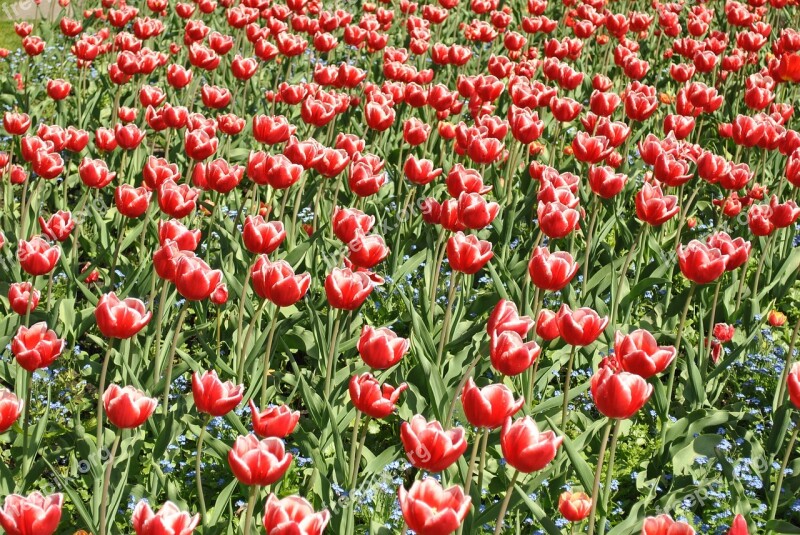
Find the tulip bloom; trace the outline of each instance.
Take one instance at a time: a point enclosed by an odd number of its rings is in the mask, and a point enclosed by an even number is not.
[[[640,376],[645,379],[662,372],[669,366],[676,356],[676,348],[672,346],[658,346],[656,341],[652,334],[643,329],[638,329],[625,336],[618,330],[615,336],[615,348],[614,355],[623,370]]]
[[[512,376],[518,375],[529,368],[535,361],[541,353],[541,349],[535,341],[525,342],[518,332],[508,330],[499,334],[495,333],[490,338],[490,357],[492,366],[501,373]]]
[[[407,458],[415,467],[432,472],[441,472],[454,463],[462,456],[467,447],[464,430],[461,426],[445,431],[438,421],[427,422],[425,417],[418,414],[413,417],[410,422],[402,422],[400,432],[400,436]]]
[[[570,522],[580,522],[590,515],[592,500],[586,493],[582,492],[573,493],[565,490],[559,497],[558,509],[564,518]]]
[[[418,535],[447,535],[457,530],[466,517],[471,506],[471,498],[465,494],[461,486],[454,486],[445,490],[435,479],[428,477],[421,481],[415,481],[408,491],[402,486],[398,489],[401,509],[406,523]]]
[[[601,318],[595,311],[589,308],[582,308],[572,311],[568,305],[563,303],[556,317],[559,333],[566,343],[575,346],[588,346],[598,338],[608,324],[609,318],[605,317]]]
[[[358,352],[365,364],[375,369],[387,369],[397,364],[408,351],[411,342],[407,339],[400,337],[388,328],[380,328],[376,329],[368,325],[364,325],[357,344]]]
[[[645,379],[638,375],[621,370],[615,359],[611,357],[603,360],[598,370],[591,378],[591,390],[593,399],[598,410],[607,417],[615,419],[628,419],[641,409],[648,400],[653,391],[653,386],[647,383]]]
[[[637,193],[635,199],[636,213],[638,218],[642,221],[653,226],[659,226],[670,219],[679,212],[678,200],[676,196],[670,195],[664,195],[660,187],[645,183],[641,191]]]
[[[347,244],[349,253],[348,257],[355,266],[367,269],[371,269],[386,258],[389,255],[390,251],[382,237],[376,234],[367,235],[363,231],[357,230],[353,239]]]
[[[28,282],[19,282],[9,285],[8,298],[12,310],[19,315],[23,316],[29,311],[35,310],[38,305],[40,298],[40,292]]]
[[[189,512],[181,511],[177,505],[170,501],[165,502],[159,509],[156,514],[146,501],[142,500],[137,505],[133,513],[131,521],[134,532],[138,535],[191,535],[200,522],[200,514],[192,516]]]
[[[266,255],[260,255],[251,271],[254,291],[262,298],[270,300],[278,306],[283,307],[292,306],[305,296],[310,285],[311,278],[308,273],[296,275],[290,265],[283,259],[276,262],[271,262]]]
[[[325,290],[328,301],[331,307],[346,310],[354,310],[358,308],[371,293],[373,288],[372,281],[366,273],[361,271],[354,272],[348,268],[343,269],[335,268],[327,277],[325,283]]]
[[[551,310],[543,309],[539,314],[536,321],[536,334],[546,341],[552,341],[560,336],[557,320],[557,314]]]
[[[102,399],[104,410],[110,422],[120,429],[131,429],[141,426],[153,413],[158,403],[156,399],[147,397],[145,393],[131,386],[126,386],[122,388],[115,384],[111,384],[103,394]]]
[[[487,322],[487,332],[490,336],[494,333],[498,335],[506,331],[513,331],[517,333],[522,337],[527,336],[534,323],[530,317],[526,316],[519,316],[517,308],[515,304],[509,300],[501,299],[495,306]]]
[[[200,301],[209,298],[222,283],[222,272],[219,270],[213,270],[202,260],[194,256],[182,255],[178,261],[176,266],[175,277],[173,281],[179,293],[185,298],[191,301]]]
[[[484,267],[487,262],[493,257],[492,244],[487,241],[480,240],[474,235],[465,236],[462,232],[458,232],[447,241],[447,257],[452,269],[459,272],[467,274],[474,274]]]
[[[41,368],[48,368],[62,352],[66,344],[65,340],[59,339],[54,331],[48,329],[46,322],[39,322],[29,328],[21,325],[11,342],[11,350],[19,365],[24,369],[31,372]]]
[[[30,241],[22,240],[19,241],[17,256],[20,266],[24,271],[33,276],[44,275],[52,271],[59,259],[61,254],[61,249],[57,246],[50,246],[44,239],[39,236],[35,236]]]
[[[407,388],[407,384],[403,383],[396,387],[386,384],[382,385],[369,373],[365,373],[359,376],[352,376],[349,385],[349,394],[354,406],[360,411],[374,418],[379,419],[385,418],[394,412],[396,404],[402,392]]]
[[[263,522],[267,535],[282,535],[286,534],[303,535],[322,535],[330,519],[330,513],[326,510],[315,512],[311,504],[301,496],[290,496],[279,500],[275,494],[271,493],[266,500]]]
[[[223,382],[219,379],[215,370],[205,371],[201,376],[197,371],[192,374],[192,390],[194,402],[198,411],[213,416],[224,416],[236,407],[243,398],[244,390],[244,385],[235,385],[231,381]]]
[[[148,207],[152,193],[144,187],[135,188],[127,184],[124,184],[116,187],[114,197],[117,210],[124,216],[130,218],[137,218],[144,214]]]
[[[500,427],[509,416],[513,416],[524,405],[524,397],[515,401],[513,394],[509,388],[502,384],[491,384],[481,388],[477,387],[474,381],[470,376],[462,391],[461,402],[467,419],[472,426],[493,429]]]
[[[743,515],[737,514],[734,519],[733,523],[731,525],[727,535],[749,535],[749,531],[748,527],[747,522]]]
[[[663,514],[656,517],[647,517],[642,526],[641,535],[695,535],[695,530],[685,522],[673,520],[668,514]]]
[[[258,436],[263,438],[270,437],[284,438],[293,432],[299,420],[300,415],[299,411],[292,411],[287,405],[273,406],[267,407],[263,411],[259,411],[252,398],[249,402],[252,418],[253,430]]]
[[[256,435],[251,434],[238,437],[228,455],[228,461],[234,475],[238,480],[246,485],[251,485],[265,486],[274,483],[280,479],[288,469],[292,461],[293,457],[291,453],[286,453],[284,443],[280,438],[269,437],[259,441]]]
[[[549,249],[537,246],[534,250],[530,261],[528,265],[528,271],[532,281],[537,287],[543,290],[554,291],[559,291],[565,287],[571,280],[577,272],[579,266],[575,263],[571,254],[565,251],[561,251],[550,253]]]
[[[532,473],[543,469],[554,459],[558,449],[563,441],[563,437],[557,437],[553,431],[540,432],[537,425],[530,416],[526,416],[513,422],[510,415],[504,423],[500,438],[502,453],[508,463],[522,473]]]
[[[726,266],[726,259],[719,249],[707,245],[697,240],[692,240],[684,250],[683,245],[679,245],[677,252],[680,270],[686,278],[698,284],[707,284],[714,281],[720,277],[725,270]]]
[[[788,390],[791,403],[800,411],[800,362],[793,365],[788,375],[787,380]]]
[[[283,223],[279,221],[274,221],[266,222],[262,216],[247,216],[245,220],[242,235],[245,246],[250,252],[257,254],[269,254],[276,250],[286,237],[286,234]]]
[[[333,217],[331,222],[334,234],[344,243],[349,243],[356,237],[358,230],[368,233],[371,229],[375,222],[374,216],[370,216],[359,210],[354,208],[340,208],[337,206],[334,211]]]
[[[62,513],[63,495],[59,493],[45,497],[40,492],[34,492],[26,497],[15,494],[8,495],[5,499],[3,506],[0,510],[0,525],[8,535],[52,535],[58,528]]]
[[[17,421],[23,410],[25,403],[9,390],[5,388],[0,387],[0,433],[4,433]]]
[[[95,309],[95,316],[99,329],[103,335],[109,338],[127,339],[135,335],[148,324],[152,316],[152,312],[146,310],[144,303],[140,299],[130,298],[121,300],[112,292],[101,296]]]

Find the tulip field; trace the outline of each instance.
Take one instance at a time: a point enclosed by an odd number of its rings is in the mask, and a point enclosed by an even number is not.
[[[0,526],[6,535],[166,535],[473,534],[724,535],[800,533],[800,224],[800,2],[796,0],[375,0],[26,0],[3,4],[0,57]]]

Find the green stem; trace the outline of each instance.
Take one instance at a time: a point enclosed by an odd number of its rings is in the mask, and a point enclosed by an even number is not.
[[[567,422],[568,410],[568,399],[570,387],[570,381],[573,367],[574,357],[576,352],[577,346],[572,346],[569,358],[565,379],[561,419],[561,428],[563,430]]]
[[[26,386],[23,421],[23,475],[22,479],[23,485],[28,474],[28,468],[29,462],[28,455],[30,408],[32,397],[32,386],[33,372],[26,372]]]
[[[264,355],[264,366],[262,378],[261,395],[260,402],[262,407],[266,405],[267,399],[267,386],[274,335],[276,330],[278,317],[280,309],[276,306],[270,322],[269,332]]]
[[[98,386],[97,415],[96,444],[98,451],[101,451],[103,447],[103,415],[104,411],[103,402],[103,395],[105,391],[106,381],[108,368],[114,344],[114,338],[109,339],[107,350],[103,359],[100,378]]]
[[[356,414],[351,437],[351,445],[349,459],[353,465],[350,476],[348,480],[352,489],[355,489],[354,478],[351,474],[354,470],[356,451],[358,443],[360,424],[362,413],[360,410],[356,409]]]
[[[603,506],[599,523],[601,532],[604,532],[604,528],[608,512],[608,505],[611,493],[611,485],[613,477],[613,472],[615,460],[615,456],[618,438],[622,422],[622,420],[616,420],[611,436],[611,442],[609,448],[609,458],[603,492]]]
[[[774,520],[777,512],[784,477],[784,473],[787,467],[794,445],[800,431],[800,425],[796,425],[793,433],[789,441],[778,475],[775,488],[772,499],[772,503],[768,520]]]
[[[99,535],[107,535],[106,527],[107,525],[107,511],[109,491],[110,481],[115,456],[120,443],[122,430],[118,430],[116,433],[116,437],[107,461],[103,482],[100,510],[100,520]]]
[[[475,505],[480,506],[480,497],[482,492],[483,486],[484,468],[485,466],[488,441],[490,431],[487,427],[484,431],[481,443],[481,450],[480,454],[478,467],[477,471],[478,475],[478,489],[479,503]]]
[[[786,362],[779,382],[775,400],[773,403],[773,410],[776,410],[783,402],[788,374],[792,365],[793,359],[793,353],[796,346],[797,339],[800,332],[800,318],[799,316],[792,333],[791,339],[786,358]]]
[[[599,488],[606,448],[608,443],[609,435],[613,424],[610,418],[605,426],[597,460],[597,465],[594,478],[591,498],[592,502],[588,523],[588,535],[593,535],[595,528],[595,519],[597,508],[599,493]]]
[[[504,518],[514,490],[516,482],[519,476],[520,472],[515,470],[503,501],[501,507],[495,526],[494,535],[499,535],[502,531]]]
[[[457,400],[459,395],[470,376],[472,372],[483,357],[482,355],[478,355],[472,362],[463,375],[461,380],[457,388],[454,393],[448,408],[447,416],[444,423],[444,428],[449,428],[454,413]]]
[[[247,509],[243,531],[244,535],[250,535],[251,528],[254,512],[259,491],[259,485],[255,485],[250,488],[250,496],[249,496]]]
[[[247,350],[256,324],[260,324],[260,318],[264,308],[268,302],[268,300],[264,300],[259,307],[257,312],[249,324],[244,340],[240,349],[241,354],[239,358],[237,373],[237,381],[240,385],[243,382],[245,365],[247,360]]]
[[[198,500],[200,505],[201,517],[201,522],[204,527],[206,523],[207,517],[204,495],[201,475],[202,455],[204,440],[207,428],[211,420],[212,416],[210,415],[206,415],[203,420],[202,426],[197,441],[197,448],[195,468],[196,474],[196,483],[198,496]]]
[[[160,294],[158,311],[157,316],[154,361],[154,385],[157,384],[160,378],[161,369],[163,364],[161,358],[161,347],[163,316],[167,298],[168,286],[168,281],[162,281],[162,289]],[[154,272],[153,277],[158,277]]]
[[[334,374],[333,370],[336,364],[336,354],[338,343],[338,338],[340,329],[341,313],[337,313],[335,319],[329,348],[324,390],[325,399],[329,399],[331,386],[331,381]]]
[[[32,305],[33,297],[37,280],[37,276],[34,276],[31,282],[31,286],[28,299],[25,316],[24,324],[26,327],[29,326],[30,317]]]
[[[165,417],[168,413],[168,409],[169,395],[174,364],[174,358],[177,348],[178,341],[180,337],[180,331],[185,319],[188,309],[189,302],[187,299],[182,306],[178,318],[169,353],[167,359],[167,369],[165,373],[164,387],[162,401],[162,412]]]
[[[441,330],[436,362],[436,366],[441,372],[442,360],[444,352],[444,348],[447,342],[452,314],[453,302],[455,294],[458,272],[452,269],[450,277],[450,286],[448,292],[445,314]]]

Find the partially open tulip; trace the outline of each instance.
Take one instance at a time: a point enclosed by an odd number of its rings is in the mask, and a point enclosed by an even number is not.
[[[296,275],[290,265],[284,259],[272,263],[266,255],[260,255],[251,271],[254,290],[261,298],[270,300],[278,306],[283,307],[292,306],[305,296],[309,288],[311,279],[308,273]]]
[[[63,495],[59,493],[48,496],[43,495],[37,491],[27,496],[12,494],[5,498],[3,506],[0,510],[0,525],[5,531],[7,535],[52,535],[57,530],[62,514]]]
[[[725,270],[726,266],[726,261],[720,250],[714,247],[711,247],[697,240],[692,240],[685,249],[682,244],[678,248],[678,260],[681,271],[686,278],[698,284],[707,284],[714,281],[720,277]]]
[[[467,419],[472,426],[492,429],[500,427],[505,421],[507,417],[512,416],[524,405],[524,397],[514,401],[514,395],[508,387],[502,384],[491,384],[481,388],[477,387],[474,380],[470,377],[462,390],[461,397],[462,406]]]
[[[787,319],[786,315],[779,311],[775,310],[771,310],[767,317],[769,324],[774,327],[781,327],[786,323]]]
[[[656,341],[652,334],[642,328],[625,335],[618,331],[615,336],[615,345],[614,355],[623,370],[640,376],[646,379],[663,371],[669,366],[676,356],[676,349],[672,346],[658,346]]]
[[[0,433],[3,433],[9,429],[19,417],[22,412],[24,406],[24,402],[6,388],[0,387]]]
[[[408,492],[402,485],[399,489],[399,500],[404,519],[409,528],[419,535],[447,535],[457,530],[466,517],[471,506],[471,498],[465,494],[461,486],[454,486],[445,490],[435,479],[429,477],[419,481],[415,481]]]
[[[358,230],[368,233],[374,224],[375,220],[374,216],[370,216],[359,210],[354,208],[340,208],[337,206],[334,211],[332,222],[333,232],[342,242],[347,243],[351,242],[356,236]]]
[[[131,520],[132,526],[136,535],[191,535],[200,522],[200,514],[192,515],[188,512],[181,511],[177,505],[170,501],[165,502],[159,509],[157,513],[153,511],[147,501],[143,500],[136,505]]]
[[[130,298],[121,300],[112,292],[101,296],[95,309],[95,316],[99,329],[105,337],[112,338],[125,339],[130,338],[136,334],[148,324],[152,316],[152,312],[146,310],[144,303],[140,299]]]
[[[685,522],[673,520],[668,514],[662,514],[655,517],[647,517],[644,521],[642,526],[641,535],[695,535],[695,530]]]
[[[274,483],[280,479],[288,469],[293,459],[292,454],[286,453],[284,443],[280,438],[270,437],[260,440],[253,433],[246,436],[238,437],[228,455],[228,461],[234,475],[238,480],[246,485],[252,485],[265,486]]]
[[[175,277],[173,281],[179,293],[185,298],[191,301],[200,301],[209,298],[212,294],[222,282],[222,272],[219,270],[212,270],[202,259],[192,256],[182,255],[177,263]]]
[[[527,316],[519,316],[516,305],[511,301],[502,298],[495,306],[487,322],[487,332],[490,336],[494,333],[498,335],[506,331],[513,331],[517,333],[522,337],[526,336],[534,324],[533,320]]]
[[[506,331],[499,334],[493,334],[490,339],[490,358],[492,367],[503,374],[513,376],[518,375],[532,366],[535,361],[541,353],[541,349],[535,341],[526,342],[516,331]]]
[[[11,351],[20,366],[29,372],[48,367],[63,352],[66,342],[58,337],[54,331],[47,328],[46,322],[39,322],[30,327],[20,326],[16,334],[11,340]]]
[[[535,472],[543,469],[554,459],[558,449],[563,441],[563,437],[557,437],[553,431],[540,432],[537,425],[529,415],[515,421],[509,416],[504,423],[500,439],[503,455],[508,463],[520,472],[527,473]]]
[[[357,230],[352,240],[347,244],[348,248],[348,257],[353,264],[361,268],[370,269],[374,267],[388,256],[390,251],[382,237],[376,234],[365,234],[362,230]]]
[[[458,232],[447,241],[447,257],[452,269],[459,272],[467,274],[476,274],[493,256],[491,242],[480,240],[474,235],[465,236],[462,232]]]
[[[287,405],[271,406],[260,411],[251,398],[249,405],[251,410],[253,429],[258,436],[263,438],[270,437],[284,438],[293,432],[299,420],[300,416],[299,411],[293,411]]]
[[[40,236],[35,236],[30,241],[22,240],[19,241],[17,256],[21,268],[26,272],[31,275],[37,276],[46,274],[53,270],[61,255],[61,249],[57,246],[52,246]]]
[[[152,192],[143,187],[135,188],[127,184],[124,184],[116,187],[114,197],[117,210],[124,216],[130,218],[137,218],[144,214],[148,208]]]
[[[274,494],[270,493],[266,501],[263,522],[267,535],[322,535],[330,519],[330,513],[326,510],[315,512],[311,504],[301,496],[290,496],[280,499]]]
[[[221,382],[215,370],[202,372],[202,375],[195,371],[192,376],[192,390],[194,402],[198,411],[216,417],[225,415],[235,408],[242,400],[244,392],[244,385],[235,385],[232,381]]]
[[[559,333],[566,343],[575,346],[587,346],[594,342],[600,335],[608,324],[608,317],[601,318],[595,311],[589,308],[582,308],[572,311],[568,305],[563,303],[556,317]]]
[[[364,362],[373,369],[387,369],[397,364],[408,351],[410,344],[410,340],[400,337],[387,327],[376,329],[368,325],[363,325],[357,345],[358,352]]]
[[[727,535],[749,535],[749,531],[748,527],[747,522],[743,515],[737,514],[734,519],[733,523],[731,525]]]
[[[36,289],[28,282],[19,282],[10,284],[8,294],[8,299],[12,310],[19,315],[24,316],[30,307],[31,311],[35,310],[38,305],[40,298],[40,292]],[[29,295],[32,289],[33,295]]]
[[[580,522],[590,515],[592,500],[585,492],[574,492],[565,491],[559,497],[558,508],[563,517],[570,522]]]
[[[788,375],[787,380],[788,390],[791,403],[800,411],[800,362],[796,362],[792,367]]]
[[[591,391],[593,399],[598,410],[607,417],[615,419],[625,419],[630,418],[643,407],[653,392],[653,386],[640,376],[633,373],[623,371],[613,357],[608,357],[601,362],[600,367],[591,379]]]
[[[424,416],[417,414],[410,421],[401,423],[400,436],[407,458],[413,466],[432,472],[441,472],[450,466],[462,456],[467,446],[463,427],[458,427],[445,431],[438,421],[427,421]]]
[[[560,334],[557,319],[557,314],[549,309],[543,309],[539,314],[536,321],[536,334],[541,337],[545,341],[550,341],[558,338]]]
[[[184,225],[180,221],[172,219],[173,220],[160,220],[158,226],[159,243],[163,246],[169,240],[173,240],[181,251],[194,251],[197,247],[201,238],[201,229],[191,230]]]
[[[349,384],[349,394],[354,406],[360,411],[374,418],[379,419],[387,417],[395,410],[395,406],[402,392],[407,388],[407,384],[403,383],[396,387],[386,384],[381,385],[370,372],[352,377]]]
[[[125,429],[131,429],[141,426],[153,413],[158,403],[156,399],[148,397],[145,393],[131,386],[121,387],[112,383],[106,390],[102,397],[104,409],[109,421],[118,428]]]
[[[40,215],[38,221],[43,234],[49,238],[61,242],[65,241],[75,227],[75,221],[72,217],[71,212],[60,210],[46,220]]]
[[[732,325],[724,323],[718,323],[714,325],[712,332],[714,336],[718,341],[722,343],[726,343],[732,340],[734,336],[735,332],[735,327]]]
[[[269,254],[276,250],[286,237],[286,233],[282,222],[278,221],[274,221],[266,222],[262,216],[247,216],[245,222],[242,233],[243,240],[246,248],[251,252],[255,254]]]
[[[579,266],[575,263],[571,254],[565,251],[561,251],[550,253],[549,248],[537,246],[534,250],[528,265],[528,271],[532,281],[539,289],[550,291],[559,291],[567,285],[577,272]]]
[[[372,282],[368,275],[364,272],[358,271],[354,272],[348,268],[343,269],[335,268],[327,277],[325,281],[325,290],[328,301],[331,307],[346,310],[355,310],[362,304],[372,291],[373,287]]]

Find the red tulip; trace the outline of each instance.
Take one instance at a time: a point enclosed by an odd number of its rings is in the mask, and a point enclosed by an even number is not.
[[[403,137],[406,143],[413,146],[418,146],[427,141],[431,130],[431,126],[416,118],[412,117],[403,122]]]
[[[153,413],[158,403],[156,399],[147,397],[145,393],[131,386],[120,387],[115,384],[111,384],[104,393],[102,398],[104,409],[109,421],[119,429],[132,429],[141,426]]]
[[[692,240],[684,250],[683,244],[678,247],[678,260],[681,271],[686,278],[698,284],[707,284],[714,281],[720,277],[725,270],[726,264],[726,259],[719,249],[709,246],[697,240]]]
[[[485,198],[479,193],[472,193],[462,192],[458,198],[458,215],[459,219],[467,228],[474,229],[482,229],[491,224],[499,211],[500,207],[496,202],[486,202]]]
[[[512,376],[520,374],[531,366],[539,356],[541,349],[535,341],[525,342],[521,336],[515,331],[506,331],[499,334],[495,333],[490,338],[490,358],[492,366],[501,373]]]
[[[548,248],[537,246],[534,250],[530,261],[528,265],[528,269],[532,282],[540,289],[552,291],[559,291],[567,285],[577,272],[578,266],[574,261],[572,256],[567,252],[559,251],[551,254]]]
[[[7,389],[0,387],[0,433],[3,433],[9,429],[17,420],[22,412],[24,406],[24,402]]]
[[[800,411],[800,362],[793,365],[788,375],[787,380],[788,390],[791,403]]]
[[[414,184],[419,185],[427,185],[443,173],[441,168],[436,168],[433,162],[428,159],[418,159],[413,155],[409,155],[406,160],[403,169],[405,175],[408,180]]]
[[[330,519],[330,513],[326,510],[315,512],[311,504],[301,496],[290,496],[279,500],[275,494],[270,493],[266,502],[263,520],[267,535],[322,535]]]
[[[653,386],[647,383],[645,379],[638,375],[624,371],[620,367],[614,357],[607,357],[602,361],[598,370],[591,378],[591,390],[593,399],[598,410],[607,417],[617,419],[627,419],[632,417],[648,400],[653,391]]]
[[[414,482],[411,488],[407,491],[402,485],[399,489],[399,499],[405,522],[417,535],[447,535],[457,530],[468,514],[471,506],[471,498],[465,494],[461,486],[454,486],[445,490],[435,479],[428,477],[423,480]]]
[[[123,124],[116,124],[114,130],[115,139],[119,147],[126,150],[133,150],[141,143],[145,136],[145,132],[133,124],[121,125]]]
[[[13,311],[19,315],[24,316],[30,307],[31,311],[35,310],[38,305],[40,298],[40,292],[36,289],[28,282],[20,282],[9,285],[8,300]],[[33,295],[29,295],[32,289]]]
[[[56,532],[62,513],[63,495],[59,493],[45,497],[37,491],[27,496],[12,494],[6,497],[3,506],[0,510],[0,525],[8,535],[51,535]]]
[[[563,517],[570,522],[580,522],[590,515],[592,500],[585,492],[574,492],[565,491],[559,497],[559,501],[558,508]]]
[[[446,180],[447,189],[449,194],[456,199],[460,196],[462,192],[485,194],[492,190],[492,186],[484,186],[481,174],[477,170],[465,168],[462,164],[455,164],[448,174]]]
[[[310,285],[311,278],[308,272],[297,276],[289,264],[284,259],[272,263],[265,254],[258,257],[251,271],[254,290],[261,298],[270,300],[280,307],[292,306],[305,296]]]
[[[551,310],[543,309],[539,314],[536,321],[536,334],[546,341],[549,341],[559,337],[560,334],[557,319],[557,314]]]
[[[276,250],[286,237],[286,233],[282,222],[278,221],[274,221],[266,222],[262,216],[246,216],[242,235],[245,246],[250,252],[257,254],[269,254]]]
[[[513,416],[524,405],[524,398],[515,401],[513,394],[509,388],[502,384],[491,384],[482,388],[477,387],[474,381],[470,376],[462,391],[461,400],[465,415],[470,424],[476,427],[494,429],[502,426],[508,416]]]
[[[491,242],[480,240],[474,235],[465,236],[462,232],[458,232],[447,241],[447,257],[451,267],[453,270],[467,274],[476,274],[493,256]]]
[[[131,520],[131,524],[136,535],[191,535],[200,522],[200,514],[192,516],[189,512],[181,511],[177,505],[170,501],[165,502],[155,514],[146,501],[142,500],[136,505]]]
[[[398,336],[387,327],[376,329],[368,325],[364,325],[357,344],[359,354],[364,362],[373,369],[387,369],[397,364],[408,351],[410,344],[409,340]]]
[[[372,283],[369,277],[366,273],[360,271],[354,272],[347,268],[343,269],[335,268],[327,277],[325,283],[325,290],[328,301],[331,307],[346,310],[354,310],[358,308],[371,293],[373,288]]]
[[[286,453],[284,443],[280,438],[269,437],[260,441],[253,433],[246,436],[238,437],[228,455],[228,461],[234,475],[238,480],[246,485],[251,485],[265,486],[277,482],[289,468],[293,458],[292,453]]]
[[[209,298],[212,294],[222,282],[222,272],[219,270],[213,270],[201,259],[193,256],[183,255],[178,261],[176,267],[175,277],[173,281],[179,293],[185,298],[191,301],[200,301]]]
[[[787,319],[786,315],[776,310],[771,310],[768,315],[767,318],[771,326],[776,327],[780,327],[784,325]]]
[[[62,242],[66,240],[75,226],[75,222],[70,212],[59,210],[47,220],[40,216],[38,221],[43,234],[49,238]]]
[[[144,187],[135,188],[127,184],[119,185],[115,190],[115,204],[118,211],[124,216],[130,218],[137,218],[144,214],[148,208],[151,195],[151,192]]]
[[[168,216],[179,219],[188,216],[195,208],[196,204],[196,200],[199,195],[199,191],[186,184],[178,184],[171,180],[165,180],[160,186],[157,191],[157,198],[160,209]]]
[[[537,213],[540,228],[545,235],[552,239],[564,238],[570,234],[577,226],[580,218],[579,212],[572,208],[557,201],[547,203],[539,202]]]
[[[674,346],[658,346],[656,341],[652,334],[643,329],[638,329],[625,336],[618,330],[615,337],[614,355],[622,370],[638,375],[646,379],[663,371],[669,366],[676,356],[676,350]]]
[[[749,535],[749,532],[747,522],[743,515],[737,514],[734,519],[733,523],[731,525],[727,535]]]
[[[733,337],[735,333],[735,328],[731,325],[723,323],[717,323],[712,330],[714,337],[722,343],[729,342]]]
[[[275,116],[259,115],[253,118],[253,135],[258,142],[273,145],[286,142],[291,136],[295,134],[296,127],[290,124],[287,118],[281,115]]]
[[[249,402],[252,418],[253,430],[258,436],[263,438],[270,437],[284,438],[293,432],[299,420],[300,416],[299,411],[293,411],[287,405],[271,406],[259,411],[252,398]]]
[[[201,373],[195,371],[192,376],[192,389],[194,402],[198,411],[216,417],[225,415],[235,408],[243,398],[244,385],[235,385],[231,381],[223,382],[219,379],[216,371],[212,370]]]
[[[3,126],[8,133],[13,136],[21,136],[27,132],[31,124],[31,119],[27,114],[23,113],[5,112],[3,118]]]
[[[502,451],[507,463],[519,471],[525,473],[532,473],[543,469],[554,459],[558,449],[563,441],[563,437],[557,437],[553,431],[540,432],[537,425],[529,415],[514,421],[510,415],[503,425],[500,439]]]
[[[740,237],[733,239],[725,232],[719,232],[712,235],[707,239],[707,243],[710,247],[719,249],[725,259],[725,267],[726,271],[732,271],[743,265],[748,261],[751,248],[751,243]]]
[[[347,243],[351,242],[356,236],[358,230],[368,233],[374,224],[375,220],[374,216],[370,216],[359,210],[354,208],[340,208],[337,206],[334,211],[332,222],[333,232],[342,242]]]
[[[349,392],[352,403],[357,409],[373,418],[382,419],[393,413],[397,402],[402,392],[407,388],[407,384],[403,383],[396,387],[386,384],[381,385],[371,373],[365,373],[359,376],[355,374],[351,379],[349,385]]]
[[[347,244],[349,253],[348,257],[354,265],[366,269],[370,269],[382,261],[388,256],[390,251],[382,237],[376,234],[366,234],[360,230],[356,230],[354,238]]]
[[[612,198],[620,192],[624,187],[628,179],[627,175],[615,173],[612,167],[591,165],[589,169],[588,180],[591,188],[593,192],[603,198],[608,199]]]
[[[770,215],[770,220],[776,228],[785,228],[795,223],[800,215],[800,209],[793,200],[789,200],[783,203],[778,202],[777,196],[773,195],[770,201],[771,214]]]
[[[400,436],[407,458],[415,467],[432,472],[441,472],[458,460],[463,454],[467,446],[462,426],[445,431],[438,421],[427,422],[425,417],[418,414],[413,417],[410,422],[402,422],[400,432]]]
[[[95,316],[99,329],[104,336],[109,338],[126,339],[135,335],[148,324],[152,316],[151,312],[146,310],[144,303],[138,299],[132,298],[127,298],[123,300],[118,299],[115,292],[101,296],[95,309]]]
[[[198,229],[194,230],[190,230],[179,221],[175,220],[160,220],[158,226],[159,243],[164,246],[168,240],[174,241],[180,250],[187,251],[195,251],[201,238],[201,231]]]
[[[674,521],[668,514],[663,514],[656,517],[647,517],[644,521],[642,528],[641,535],[695,535],[695,530],[685,522],[679,521]]]
[[[54,331],[47,328],[46,322],[40,322],[30,327],[20,326],[16,334],[11,340],[11,350],[19,365],[24,369],[31,372],[41,368],[48,368],[62,352],[66,344],[65,340],[59,339]]]
[[[676,196],[668,195],[664,195],[660,187],[645,183],[641,191],[637,192],[635,200],[637,217],[642,221],[653,226],[659,226],[670,219],[679,212],[680,208],[678,205]]]
[[[34,172],[44,179],[49,180],[53,179],[59,175],[64,169],[64,161],[60,154],[48,152],[44,150],[40,150],[34,153],[31,165]]]
[[[184,135],[184,146],[186,154],[190,159],[197,161],[203,161],[216,153],[219,142],[218,138],[203,129],[189,130],[187,129]]]
[[[608,317],[601,318],[595,311],[589,308],[582,308],[572,311],[568,305],[563,303],[556,317],[556,320],[560,335],[567,344],[577,346],[585,346],[589,345],[597,339],[606,327],[609,321]]]
[[[495,334],[499,335],[506,331],[514,331],[522,337],[527,336],[534,323],[530,317],[526,316],[519,316],[517,308],[515,304],[509,300],[501,299],[495,306],[487,322],[487,334],[491,335]]]

